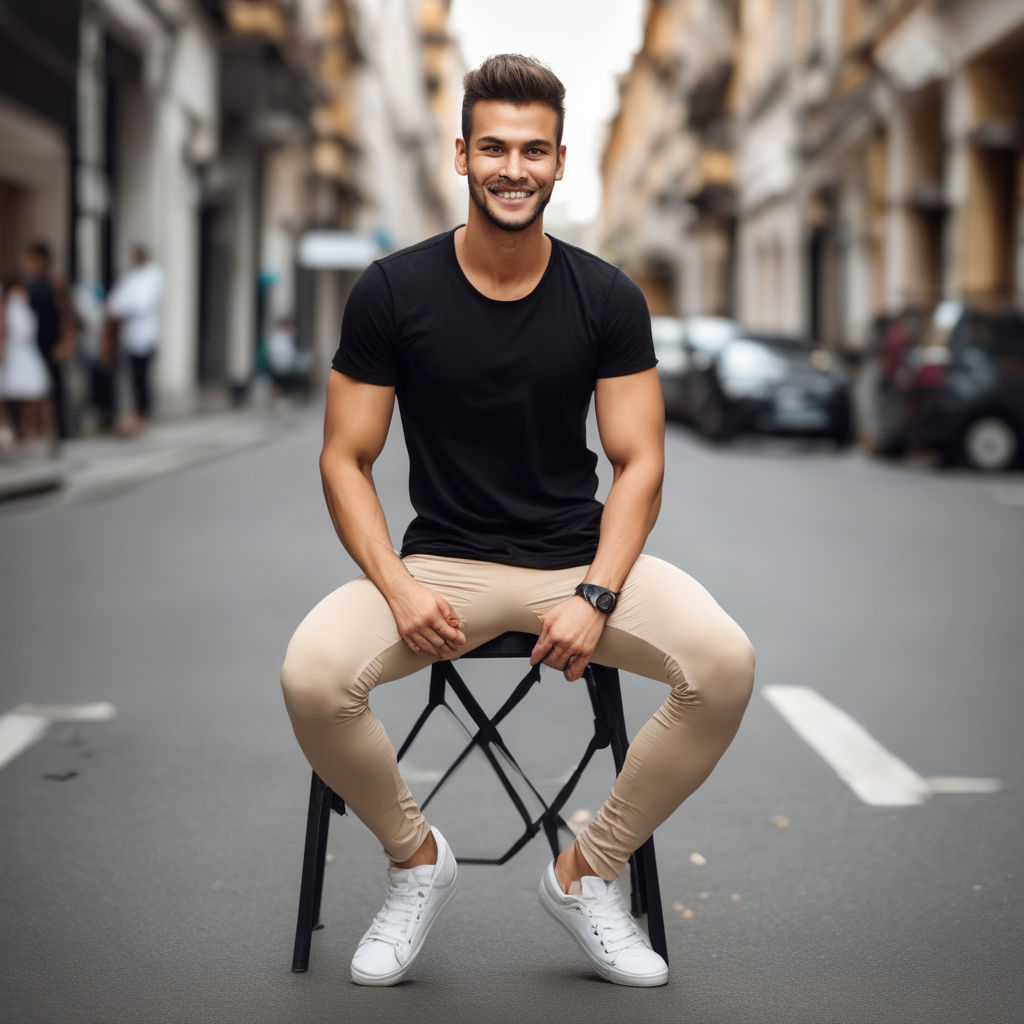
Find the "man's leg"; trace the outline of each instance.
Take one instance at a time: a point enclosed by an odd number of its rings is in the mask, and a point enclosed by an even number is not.
[[[660,559],[641,555],[626,581],[591,660],[668,683],[672,687],[667,699],[630,744],[623,767],[598,815],[544,873],[540,887],[541,904],[572,934],[598,972],[612,982],[633,986],[655,986],[667,981],[667,967],[632,919],[614,882],[632,854],[675,809],[706,779],[736,732],[751,691],[754,661],[752,648],[742,631],[694,579]],[[572,593],[572,580],[562,593],[548,593],[537,610],[539,615]],[[550,590],[559,581],[554,576],[537,588]]]
[[[61,441],[69,439],[70,435],[66,405],[66,394],[63,365],[50,358],[46,358],[46,364],[50,380],[50,399],[54,415],[54,425],[56,438]]]
[[[650,556],[641,556],[629,576],[592,660],[666,682],[672,687],[664,702],[631,742],[623,767],[604,806],[578,837],[575,850],[560,858],[559,878],[566,885],[579,877],[577,870],[586,865],[601,879],[612,880],[623,871],[630,855],[705,781],[735,735],[752,690],[755,654],[745,634],[699,583],[674,566]]]
[[[297,739],[312,767],[380,841],[393,864],[402,864],[417,853],[429,836],[429,828],[399,772],[394,749],[381,723],[369,708],[369,693],[377,683],[411,674],[430,663],[409,650],[399,636],[386,601],[370,581],[361,577],[327,596],[303,620],[289,644],[281,676],[286,705]]]
[[[380,722],[369,708],[368,695],[375,685],[402,677],[430,665],[430,661],[412,653],[399,635],[389,607],[374,584],[362,577],[332,593],[311,611],[291,639],[282,672],[282,686],[295,733],[313,768],[378,838],[391,861],[385,904],[361,940],[352,963],[352,980],[365,985],[392,985],[403,978],[418,953],[434,918],[455,890],[455,859],[440,833],[429,826],[399,773],[395,751]],[[413,555],[405,564],[416,580],[442,593],[464,621],[468,649],[502,632],[500,609],[494,605],[494,573],[503,567]]]

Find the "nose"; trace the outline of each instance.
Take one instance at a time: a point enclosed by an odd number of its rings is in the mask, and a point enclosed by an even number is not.
[[[505,165],[502,173],[511,180],[517,180],[523,177],[522,162],[522,158],[518,152],[510,150],[506,154]]]

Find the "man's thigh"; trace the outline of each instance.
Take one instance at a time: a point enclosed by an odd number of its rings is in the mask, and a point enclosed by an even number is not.
[[[593,661],[675,685],[680,681],[679,672],[685,677],[699,676],[704,669],[714,663],[716,652],[736,640],[739,628],[702,585],[682,570],[654,556],[641,555],[630,572],[621,591],[615,611],[611,615],[593,656]]]
[[[290,653],[328,663],[332,674],[344,686],[348,680],[358,680],[368,687],[410,675],[437,660],[414,654],[401,638],[388,603],[370,579],[362,576],[332,592],[314,607],[300,625],[291,642]],[[539,619],[521,606],[509,585],[507,566],[470,560],[413,554],[404,560],[413,579],[444,597],[459,617],[467,639],[463,653],[508,630],[539,631]]]

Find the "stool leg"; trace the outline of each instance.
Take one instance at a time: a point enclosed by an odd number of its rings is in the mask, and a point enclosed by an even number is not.
[[[318,922],[322,891],[332,792],[314,772],[311,781],[298,912],[293,953],[292,971],[303,972],[308,968],[312,933]]]
[[[653,835],[643,845],[634,856],[639,861],[641,878],[640,883],[647,916],[647,931],[653,948],[668,963],[668,955],[663,913]]]

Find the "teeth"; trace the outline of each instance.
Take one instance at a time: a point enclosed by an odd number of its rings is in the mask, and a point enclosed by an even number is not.
[[[495,193],[500,197],[506,199],[519,199],[528,197],[531,194],[527,191],[516,191],[512,192],[504,191]]]

